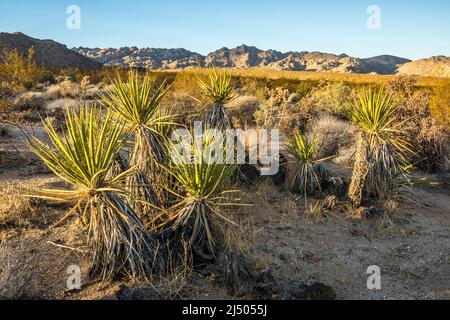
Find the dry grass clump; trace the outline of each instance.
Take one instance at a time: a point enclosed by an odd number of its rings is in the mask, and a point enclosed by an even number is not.
[[[56,77],[58,83],[49,86],[43,94],[49,99],[54,100],[61,98],[75,98],[80,96],[81,92],[80,85],[72,81],[68,76],[61,77]]]
[[[350,147],[354,142],[354,137],[352,133],[353,128],[350,123],[346,122],[328,114],[321,114],[317,120],[308,125],[309,129],[308,131],[310,135],[319,137],[318,142],[319,157],[327,157],[336,155],[342,148]]]
[[[23,196],[30,191],[23,184],[16,182],[10,183],[2,183],[2,187],[0,190],[0,225],[11,226],[26,226],[30,217],[39,214],[37,213],[43,214],[45,210],[44,206],[39,207],[39,201]]]
[[[442,124],[446,126],[447,130],[450,130],[450,80],[444,85],[438,86],[434,88],[433,96],[431,102],[430,107],[432,115]]]

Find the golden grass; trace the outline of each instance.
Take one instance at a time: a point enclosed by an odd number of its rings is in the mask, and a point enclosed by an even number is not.
[[[297,71],[283,71],[264,68],[250,68],[248,69],[224,69],[230,74],[235,77],[246,78],[251,78],[271,80],[304,81],[326,81],[345,82],[355,84],[370,84],[372,83],[385,84],[397,77],[393,75],[355,74],[317,72]],[[450,79],[446,78],[422,77],[417,77],[417,86],[422,87],[430,87],[441,86],[450,84]],[[208,68],[194,68],[196,69],[163,71],[154,71],[153,73],[164,75],[170,73],[180,75],[197,76],[199,75],[206,76],[208,72]]]

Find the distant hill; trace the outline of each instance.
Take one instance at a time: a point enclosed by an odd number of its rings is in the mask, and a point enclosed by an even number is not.
[[[399,69],[399,74],[408,75],[417,75],[435,77],[450,77],[450,57],[444,56],[437,56],[426,59],[422,59],[418,60],[402,65]]]
[[[209,66],[244,69],[254,67],[264,67],[278,70],[328,72],[353,73],[366,73],[395,74],[398,66],[411,60],[390,56],[382,56],[365,59],[354,58],[344,54],[339,55],[317,52],[289,52],[285,53],[274,50],[261,50],[252,46],[242,45],[232,49],[224,47],[205,56],[183,49],[160,49],[128,47],[116,49],[111,48],[105,49],[93,48],[74,48],[75,51],[98,62],[111,66],[132,67],[138,67],[152,69],[179,69]]]
[[[65,46],[52,40],[40,40],[32,38],[24,34],[17,32],[19,33],[0,33],[0,51],[7,49],[17,49],[22,54],[26,56],[30,48],[34,46],[35,54],[35,59],[37,63],[48,67],[73,68],[88,69],[101,68],[102,64],[86,57],[74,51],[69,49]]]
[[[406,63],[412,62],[411,60],[389,55],[383,55],[365,59],[361,59],[362,68],[364,73],[370,73],[374,72],[380,74],[396,74],[399,67]]]

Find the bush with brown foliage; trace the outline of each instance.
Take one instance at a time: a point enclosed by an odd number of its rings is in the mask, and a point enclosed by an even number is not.
[[[440,170],[448,170],[449,162],[449,154],[448,150],[449,132],[444,123],[435,118],[432,109],[433,102],[436,105],[436,99],[445,99],[445,94],[433,97],[429,91],[419,90],[416,86],[416,79],[411,77],[399,76],[390,82],[386,87],[387,91],[398,99],[400,116],[398,121],[402,123],[402,129],[405,133],[408,141],[414,148],[415,153],[411,157],[410,162],[420,169],[429,172]],[[440,103],[446,103],[441,101]]]

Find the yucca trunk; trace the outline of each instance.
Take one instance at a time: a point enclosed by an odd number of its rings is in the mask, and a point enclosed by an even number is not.
[[[177,244],[176,251],[178,255],[185,254],[190,254],[194,263],[199,264],[212,261],[216,256],[215,254],[218,250],[222,241],[221,229],[216,224],[215,219],[216,219],[214,211],[208,201],[204,199],[202,200],[194,200],[182,207],[178,213],[178,219],[171,224],[171,229],[175,238],[173,242]],[[186,252],[182,246],[184,244],[188,244],[189,252]],[[187,259],[183,258],[184,262]]]
[[[101,192],[89,201],[90,216],[89,243],[93,251],[92,274],[96,275],[98,274],[104,279],[109,279],[120,273],[135,277],[138,276],[145,276],[154,272],[159,272],[163,270],[163,264],[159,254],[159,247],[156,239],[152,237],[128,204],[115,194],[111,192]]]
[[[231,116],[230,112],[226,109],[224,105],[216,102],[208,113],[206,119],[206,123],[208,128],[213,129],[217,129],[221,131],[224,131],[228,129],[233,129],[234,127]]]
[[[326,177],[326,171],[324,167],[320,164],[302,163],[299,169],[294,178],[292,188],[294,192],[305,195],[313,195],[316,193],[322,193],[322,184]]]
[[[164,203],[164,191],[161,187],[164,183],[164,179],[168,175],[159,166],[167,163],[167,152],[166,148],[159,137],[152,131],[144,127],[136,129],[135,135],[134,148],[130,160],[130,167],[136,167],[136,173],[131,176],[128,181],[128,188],[135,198],[133,201],[133,206],[136,212],[143,218],[147,217],[150,221],[152,217]]]
[[[369,145],[363,133],[360,133],[357,138],[357,150],[355,156],[355,161],[353,173],[350,186],[348,194],[350,199],[355,207],[359,207],[361,204],[365,195],[366,183],[367,177],[369,173]]]

